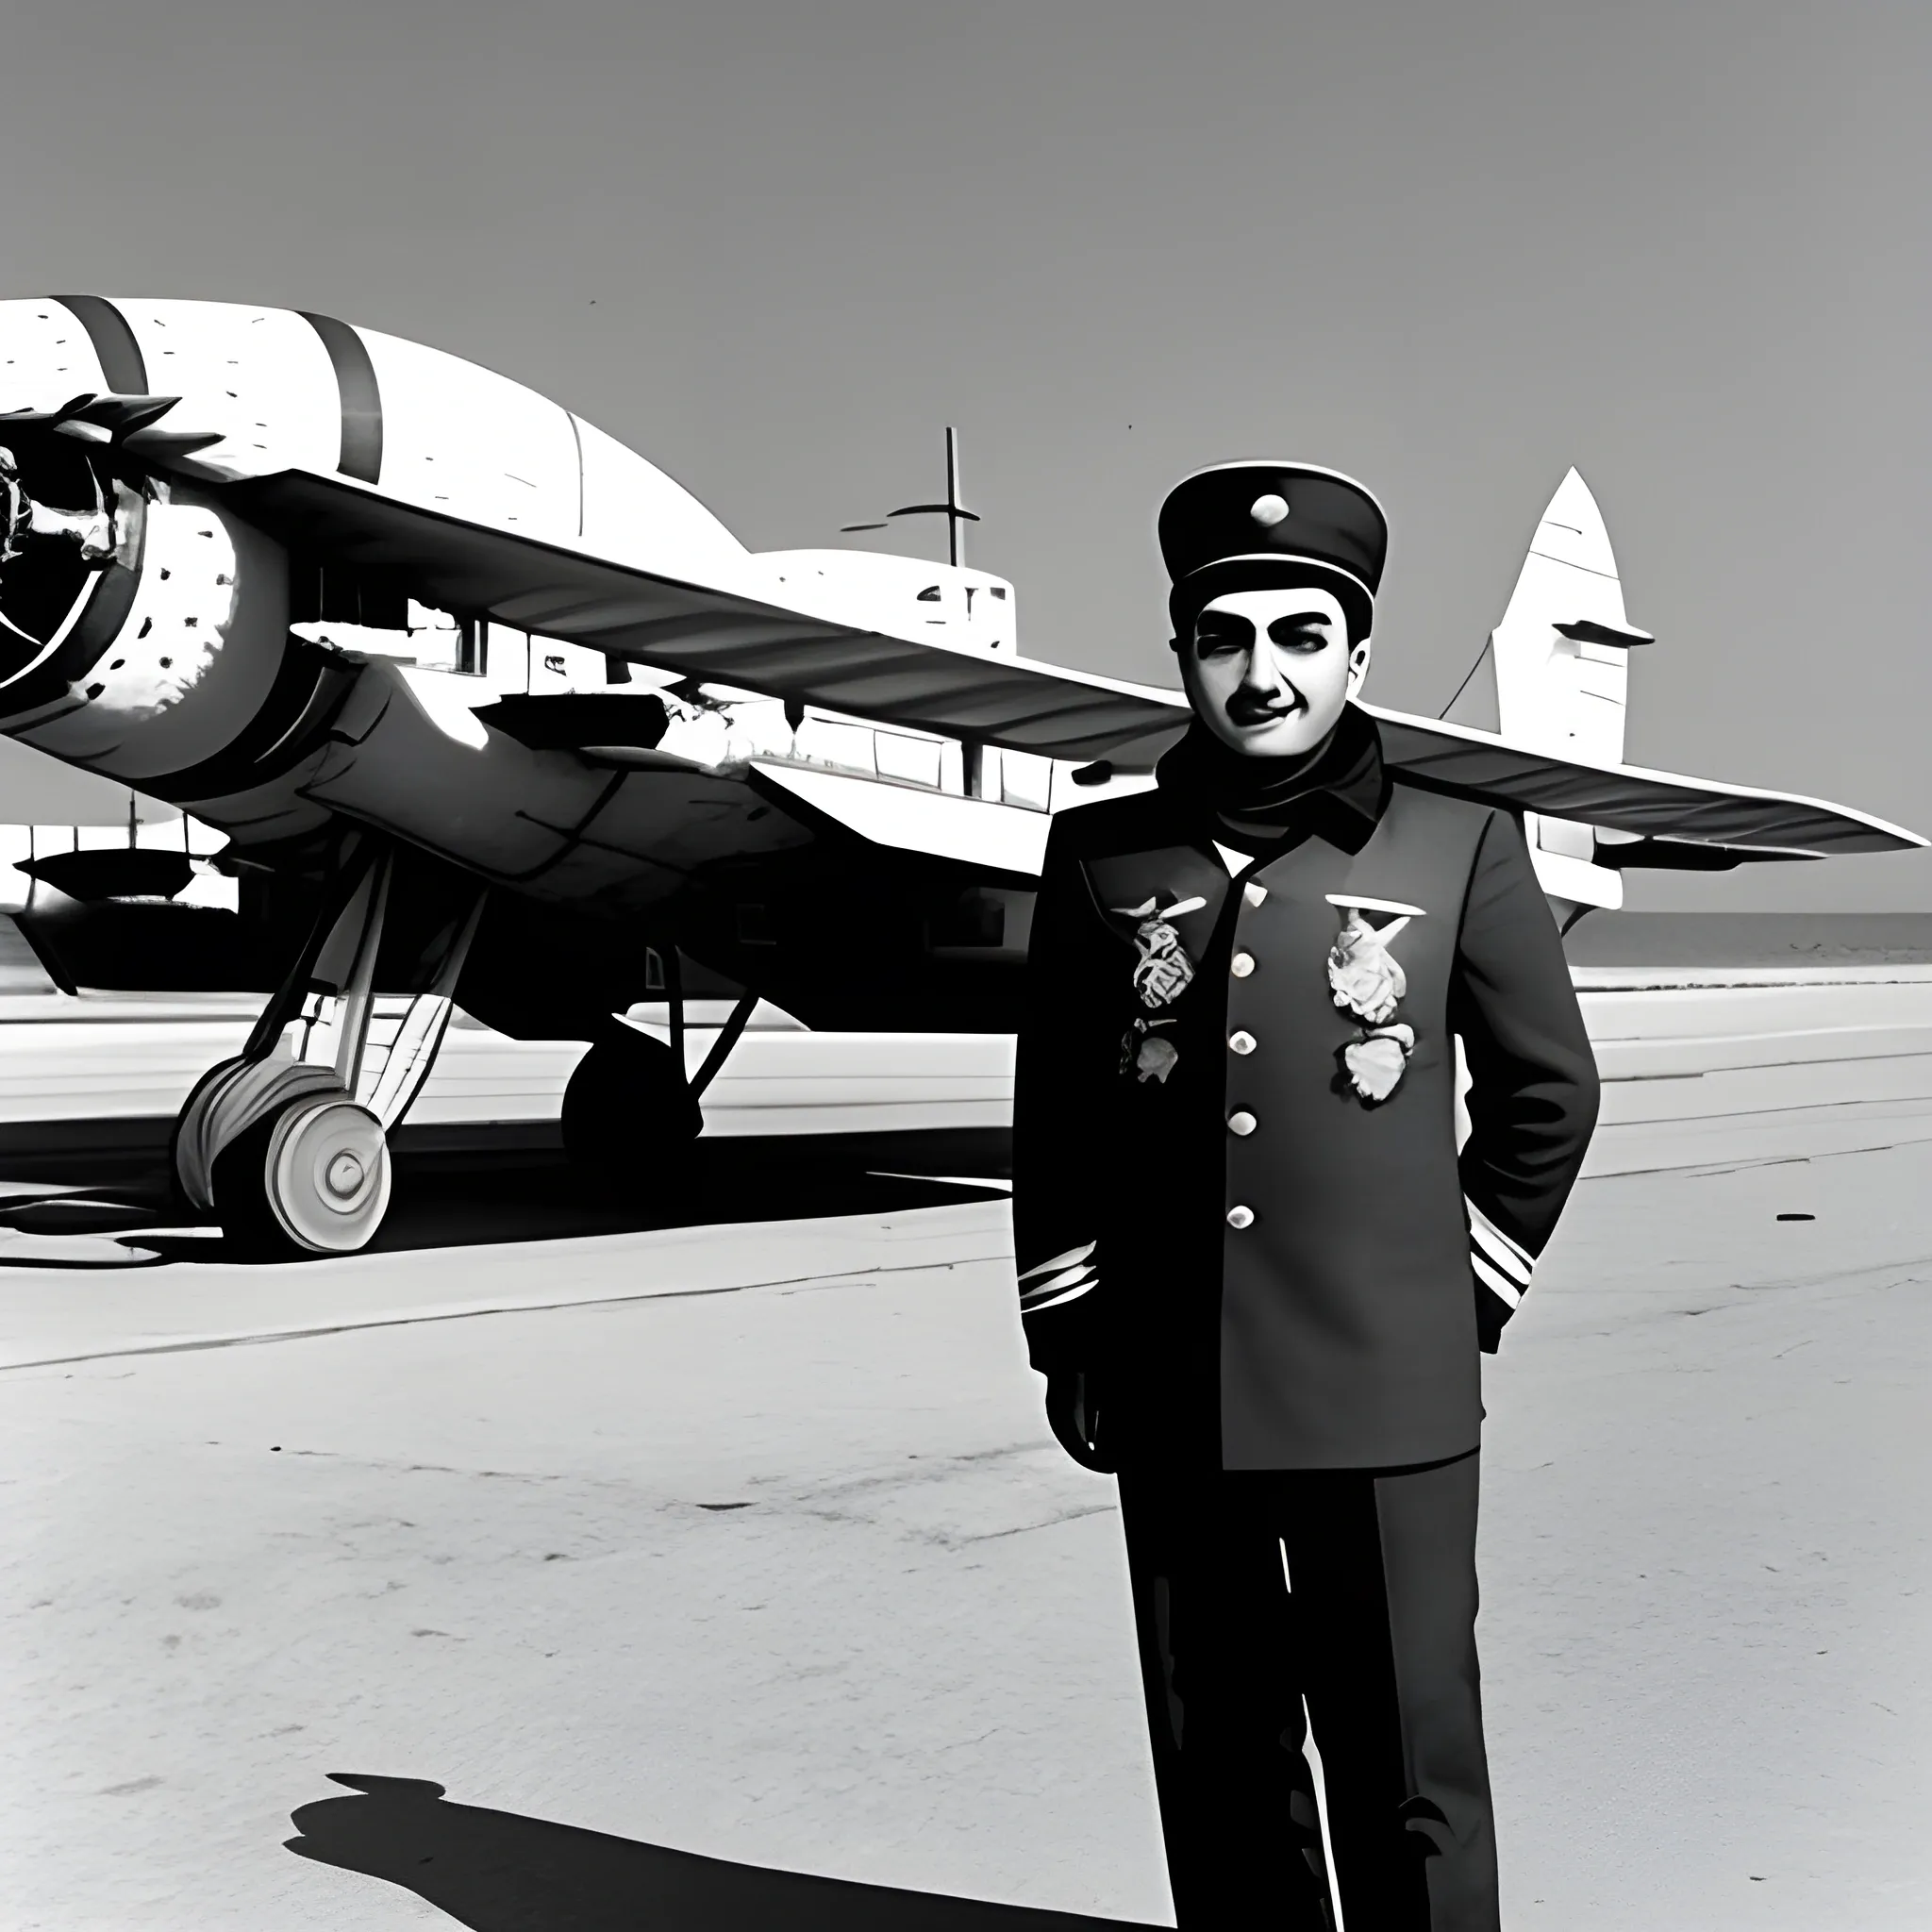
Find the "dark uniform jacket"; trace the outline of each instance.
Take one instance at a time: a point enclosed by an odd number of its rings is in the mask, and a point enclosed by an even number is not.
[[[1478,1445],[1480,1359],[1519,1301],[1582,1162],[1597,1109],[1597,1076],[1558,936],[1516,819],[1504,808],[1421,789],[1383,767],[1372,720],[1350,707],[1340,778],[1308,797],[1277,842],[1250,858],[1203,800],[1163,781],[1152,791],[1064,811],[1053,824],[1032,932],[1016,1089],[1014,1221],[1023,1318],[1035,1368],[1085,1372],[1097,1391],[1103,1446],[1117,1462],[1253,1469],[1387,1468],[1454,1457]],[[1467,1056],[1470,1137],[1457,1157],[1457,1038]]]

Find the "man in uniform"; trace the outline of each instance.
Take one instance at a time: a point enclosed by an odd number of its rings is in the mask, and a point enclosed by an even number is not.
[[[1054,823],[1034,921],[1016,1093],[1014,1215],[1022,1316],[1056,1436],[1086,1467],[1117,1473],[1168,1867],[1181,1927],[1331,1927],[1336,1896],[1349,1932],[1496,1932],[1496,1863],[1474,1640],[1480,1364],[1521,1299],[1581,1164],[1596,1114],[1597,1077],[1558,938],[1515,817],[1492,804],[1424,788],[1384,765],[1373,719],[1349,702],[1365,675],[1387,526],[1374,498],[1346,476],[1302,464],[1244,462],[1201,471],[1172,491],[1158,519],[1174,640],[1194,720],[1147,791],[1063,812]],[[1457,1143],[1457,1040],[1470,1075],[1467,1144]],[[1321,1767],[1330,1868],[1304,1742],[1311,1730]]]

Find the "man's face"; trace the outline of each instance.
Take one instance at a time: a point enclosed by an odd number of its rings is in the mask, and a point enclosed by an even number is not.
[[[1219,596],[1204,607],[1180,649],[1185,691],[1197,716],[1219,739],[1239,752],[1258,757],[1303,756],[1324,741],[1367,671],[1371,642],[1365,636],[1351,646],[1341,603],[1327,590],[1305,587],[1235,591]]]

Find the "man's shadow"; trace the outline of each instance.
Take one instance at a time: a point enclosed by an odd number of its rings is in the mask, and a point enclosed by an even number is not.
[[[443,1787],[425,1780],[332,1773],[331,1779],[361,1795],[305,1805],[291,1815],[301,1836],[287,1842],[298,1856],[404,1886],[474,1932],[1076,1932],[1076,1928],[1135,1932],[1126,1923],[1042,1911],[741,1865],[509,1813],[443,1802]]]

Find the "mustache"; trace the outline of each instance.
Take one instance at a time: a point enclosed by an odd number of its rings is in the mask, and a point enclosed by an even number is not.
[[[1225,714],[1237,724],[1254,724],[1283,719],[1307,707],[1299,692],[1290,687],[1265,696],[1243,688],[1237,689],[1224,702]]]

